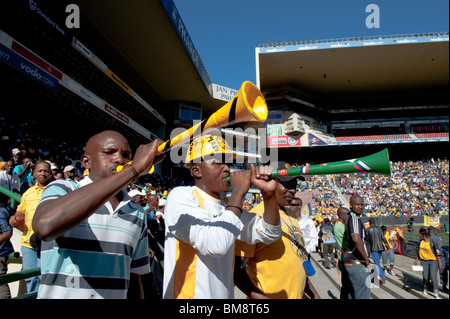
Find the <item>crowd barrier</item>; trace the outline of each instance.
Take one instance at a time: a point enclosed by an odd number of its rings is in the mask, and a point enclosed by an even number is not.
[[[381,216],[373,217],[376,225],[395,226],[406,226],[410,224],[409,221],[411,217],[413,225],[419,226],[429,226],[433,223],[437,223],[441,225],[445,228],[445,224],[448,230],[449,219],[449,215],[434,216],[418,215],[416,216],[402,216],[398,217],[390,216]],[[361,217],[363,224],[368,222],[371,217]],[[427,221],[424,220],[427,219]]]

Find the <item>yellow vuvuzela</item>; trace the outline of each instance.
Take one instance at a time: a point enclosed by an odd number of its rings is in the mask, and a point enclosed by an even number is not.
[[[194,137],[204,134],[207,130],[225,127],[237,123],[249,121],[257,121],[262,122],[266,121],[268,114],[267,105],[261,91],[252,83],[247,81],[242,84],[240,89],[232,99],[209,117],[180,134],[169,140],[163,143],[159,146],[157,155],[164,153],[168,151],[175,146],[179,146],[189,141]],[[116,171],[120,172],[124,166],[118,166]],[[154,166],[148,173],[153,173]],[[132,162],[127,163],[131,164]]]

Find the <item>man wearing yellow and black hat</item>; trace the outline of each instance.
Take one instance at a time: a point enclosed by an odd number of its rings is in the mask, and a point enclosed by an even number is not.
[[[273,170],[270,166],[251,167],[251,170],[231,172],[228,164],[235,158],[233,151],[221,136],[204,135],[194,139],[189,148],[185,165],[190,171],[195,183],[193,187],[176,187],[168,195],[165,212],[166,229],[163,297],[168,299],[177,298],[210,298],[221,299],[234,297],[233,268],[235,240],[238,238],[249,243],[263,242],[268,244],[279,238],[281,231],[280,221],[274,193],[276,182],[269,178]],[[244,198],[251,184],[258,188],[264,198],[264,213],[262,218],[242,209]],[[220,197],[229,191],[230,185],[233,191],[227,203]],[[226,180],[231,176],[230,183]]]
[[[238,240],[235,247],[236,258],[235,283],[249,298],[294,299],[301,299],[306,298],[321,299],[308,277],[314,275],[315,272],[309,260],[303,235],[295,215],[289,208],[296,192],[297,180],[304,177],[288,176],[276,177],[275,197],[282,225],[282,234],[280,238],[268,245],[261,243],[250,245]],[[291,168],[287,162],[278,162],[273,164],[278,171]],[[250,212],[262,215],[262,206],[258,203]],[[243,257],[247,259],[247,267],[240,266]]]

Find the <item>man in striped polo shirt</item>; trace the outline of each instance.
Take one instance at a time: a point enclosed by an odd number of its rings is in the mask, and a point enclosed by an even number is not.
[[[144,298],[140,276],[150,271],[149,266],[147,232],[143,208],[133,202],[123,189],[129,182],[150,169],[153,164],[161,160],[163,156],[155,160],[156,149],[162,142],[158,140],[146,145],[142,145],[137,149],[132,165],[125,165],[123,170],[117,174],[116,168],[131,161],[131,150],[127,141],[121,134],[115,131],[104,131],[90,138],[86,145],[85,153],[80,160],[89,171],[89,175],[79,182],[67,180],[58,180],[48,185],[36,209],[33,221],[33,229],[42,240],[41,255],[41,267],[42,279],[37,298],[74,298],[78,299],[97,298],[109,298],[118,299],[136,297]]]

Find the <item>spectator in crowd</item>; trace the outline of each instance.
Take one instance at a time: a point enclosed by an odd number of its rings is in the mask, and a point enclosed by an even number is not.
[[[144,206],[144,202],[146,194],[145,193],[141,191],[136,189],[132,189],[128,194],[133,202],[141,206]]]
[[[393,247],[390,240],[390,236],[389,231],[388,231],[386,226],[383,225],[381,228],[384,236],[388,245],[387,244],[386,249],[382,251],[382,258],[383,270],[384,272],[394,276],[395,274],[394,268],[395,264],[395,255]]]
[[[32,221],[35,214],[36,208],[46,186],[50,183],[51,173],[50,165],[46,162],[37,162],[34,172],[34,177],[36,180],[36,184],[28,189],[22,196],[21,201],[14,214],[10,219],[10,224],[18,229],[22,232],[21,249],[23,270],[31,269],[40,267],[40,258],[39,253],[40,251],[39,242],[36,238],[35,233],[32,227]],[[38,290],[40,281],[40,276],[25,279],[27,286],[27,292],[32,292]]]
[[[147,224],[149,236],[149,240],[155,236],[151,233],[158,228],[158,224],[156,220],[156,212],[158,209],[159,198],[155,191],[151,191],[146,195],[147,201],[147,203],[144,209],[147,215]]]
[[[69,165],[65,167],[63,171],[64,177],[64,179],[68,179],[75,180],[76,172],[76,168],[71,165]]]
[[[274,193],[276,182],[269,178],[273,168],[266,166],[256,167],[252,166],[251,170],[230,172],[229,164],[234,159],[234,153],[221,136],[203,135],[194,140],[189,147],[185,162],[195,182],[194,187],[176,187],[168,195],[165,210],[166,233],[164,263],[164,298],[213,298],[226,299],[234,297],[233,271],[234,247],[237,238],[252,244],[259,242],[269,244],[278,238],[281,233],[280,220]],[[258,188],[264,196],[264,219],[242,209],[243,200],[249,189],[251,184]],[[226,204],[221,197],[229,191],[230,184],[233,190]],[[230,183],[225,179],[230,176]]]
[[[95,298],[144,298],[140,275],[149,272],[148,246],[144,212],[142,207],[132,202],[129,196],[122,189],[133,180],[137,180],[140,174],[147,172],[153,164],[163,157],[154,158],[158,147],[162,142],[158,140],[138,147],[135,154],[132,164],[128,164],[131,160],[132,153],[127,140],[117,131],[103,131],[91,137],[86,144],[85,153],[81,159],[83,166],[90,170],[90,174],[78,183],[68,180],[59,180],[51,183],[44,192],[33,219],[33,228],[42,240],[42,281],[38,294],[38,298],[90,299]],[[116,169],[118,165],[124,165],[123,170],[117,174]],[[95,279],[102,276],[102,280]]]
[[[155,213],[155,219],[157,226],[152,228],[151,236],[153,236],[153,242],[150,248],[155,252],[159,252],[151,255],[151,271],[153,275],[152,294],[154,297],[161,298],[163,291],[163,283],[164,261],[164,251],[165,229],[164,212],[166,201],[166,199],[159,199],[158,205],[158,209]]]
[[[20,187],[19,192],[22,196],[23,195],[33,182],[32,174],[32,170],[34,167],[34,163],[33,165],[32,159],[27,157],[28,158],[23,158],[22,161],[21,165],[17,165],[13,170],[13,174],[17,175],[20,180]]]
[[[315,251],[318,239],[318,235],[314,223],[311,218],[302,214],[302,208],[303,204],[302,199],[298,197],[294,197],[290,203],[289,207],[297,218],[298,223],[304,238],[305,243],[305,247],[309,255],[310,254]]]
[[[22,163],[23,157],[23,153],[17,148],[15,148],[11,150],[12,156],[14,163],[14,167],[18,165],[21,165]]]
[[[438,232],[437,228],[433,226],[429,226],[428,229],[429,234],[430,232],[431,241],[432,239],[434,243],[438,248],[440,251],[442,248],[442,240],[441,238],[437,236],[437,232]]]
[[[447,271],[448,265],[447,266],[446,261],[443,257],[443,255],[442,254],[440,260],[441,258],[442,269],[440,269],[439,274],[441,284],[443,288],[442,289],[444,292],[448,290],[447,286],[448,284],[448,275]],[[428,228],[429,234],[430,232],[431,239],[436,247],[442,252],[443,249],[442,240],[437,234],[438,230],[437,228],[433,226],[429,226]]]
[[[8,259],[10,254],[14,252],[14,249],[10,240],[13,234],[13,230],[9,222],[10,217],[14,214],[14,210],[8,205],[8,197],[0,192],[0,276],[6,274],[8,270]],[[0,284],[0,299],[11,299],[11,293],[8,284]]]
[[[427,295],[428,287],[428,278],[431,277],[432,288],[436,299],[440,299],[439,294],[439,290],[438,271],[442,271],[443,267],[441,261],[441,252],[435,243],[431,238],[431,235],[426,227],[422,227],[419,231],[420,239],[421,237],[419,252],[418,256],[413,264],[416,265],[420,259],[423,270],[423,282],[424,288],[423,293]]]
[[[162,298],[163,276],[165,229],[165,224],[161,224],[155,215],[160,215],[159,208],[159,201],[160,201],[156,192],[146,187],[149,191],[146,196],[147,200],[147,203],[144,209],[147,215],[147,226],[149,250],[151,273],[147,274],[142,277],[144,289],[146,293],[146,298],[155,298],[159,299]]]
[[[155,216],[159,225],[160,225],[161,230],[164,232],[165,227],[164,214],[165,207],[167,200],[162,198],[163,199],[159,199],[158,204],[158,210],[155,214]]]
[[[53,175],[52,181],[55,180],[64,179],[64,175],[63,172],[57,171],[55,175]]]
[[[335,258],[334,251],[336,244],[336,240],[333,233],[333,227],[329,218],[325,218],[323,224],[320,229],[318,236],[322,238],[323,248],[323,257],[325,261],[324,266],[327,269],[331,269],[330,262],[331,257],[331,263],[334,268],[336,266],[336,262]]]
[[[386,276],[380,264],[380,259],[383,251],[386,251],[389,244],[384,236],[382,229],[375,224],[375,219],[370,217],[369,222],[370,226],[366,229],[368,238],[370,244],[371,256],[378,271],[376,272],[380,275],[381,284],[385,284],[385,278]]]
[[[52,181],[55,180],[64,178],[64,175],[60,173],[58,166],[54,163],[50,163],[51,167],[52,175]]]
[[[147,228],[149,249],[150,265],[151,272],[142,276],[141,276],[146,299],[162,299],[162,281],[163,273],[164,251],[164,228],[162,229],[156,218],[156,213],[158,210],[158,206],[159,198],[155,191],[151,189],[151,184],[147,182],[145,186],[146,194],[146,203],[144,208],[147,218]]]
[[[343,259],[343,255],[344,255],[347,248],[347,245],[345,233],[345,223],[348,212],[349,214],[349,209],[344,206],[340,206],[337,211],[338,218],[336,222],[333,227],[333,233],[335,237],[336,241],[336,249],[338,250],[337,265],[338,270],[340,274],[340,299],[348,299],[351,291],[352,287],[348,274],[344,274],[345,270]]]
[[[13,173],[13,168],[14,163],[13,160],[9,160],[4,164],[2,172],[1,170],[0,173],[0,185],[13,192],[19,192],[20,183],[19,179],[17,175]]]
[[[77,180],[81,180],[83,177],[83,172],[82,165],[80,161],[76,161],[75,168],[76,168],[75,173],[75,179]]]
[[[150,183],[145,183],[145,185],[144,185],[146,193],[149,194],[153,191],[152,184]]]
[[[344,265],[346,272],[342,274],[348,276],[352,285],[351,294],[351,299],[370,299],[371,294],[370,287],[366,284],[366,280],[370,273],[365,270],[370,265],[368,245],[366,230],[360,219],[365,206],[363,198],[358,195],[352,195],[350,199],[350,210],[345,223],[345,229],[347,248],[343,257]]]
[[[322,216],[321,215],[316,215],[313,220],[316,226],[316,233],[318,234],[320,231],[320,227],[322,226],[323,220]],[[316,252],[319,253],[323,258],[322,251],[322,239],[319,235],[318,238],[318,240],[316,246]]]
[[[147,204],[144,209],[147,213],[147,223],[149,238],[149,244],[153,254],[155,254],[158,260],[163,260],[164,242],[164,237],[165,227],[162,227],[157,218],[156,215],[160,215],[159,210],[159,198],[155,191],[151,191],[150,194],[147,194]]]
[[[248,296],[252,298],[297,299],[301,299],[306,296],[311,299],[321,299],[307,276],[307,270],[304,265],[308,264],[308,254],[305,247],[305,242],[296,217],[288,215],[286,208],[291,204],[296,192],[297,177],[284,176],[276,178],[275,197],[282,225],[282,236],[271,244],[259,243],[255,245],[249,245],[237,240],[235,249],[236,253],[235,280],[237,286]],[[264,200],[250,211],[262,216],[263,208],[267,198],[262,194]],[[278,162],[276,166],[277,170],[289,168],[288,164],[284,162]],[[248,258],[247,266],[243,267],[241,258]]]
[[[410,217],[408,220],[408,226],[407,226],[408,228],[408,232],[413,232],[414,230],[413,223],[414,225],[414,217]]]

